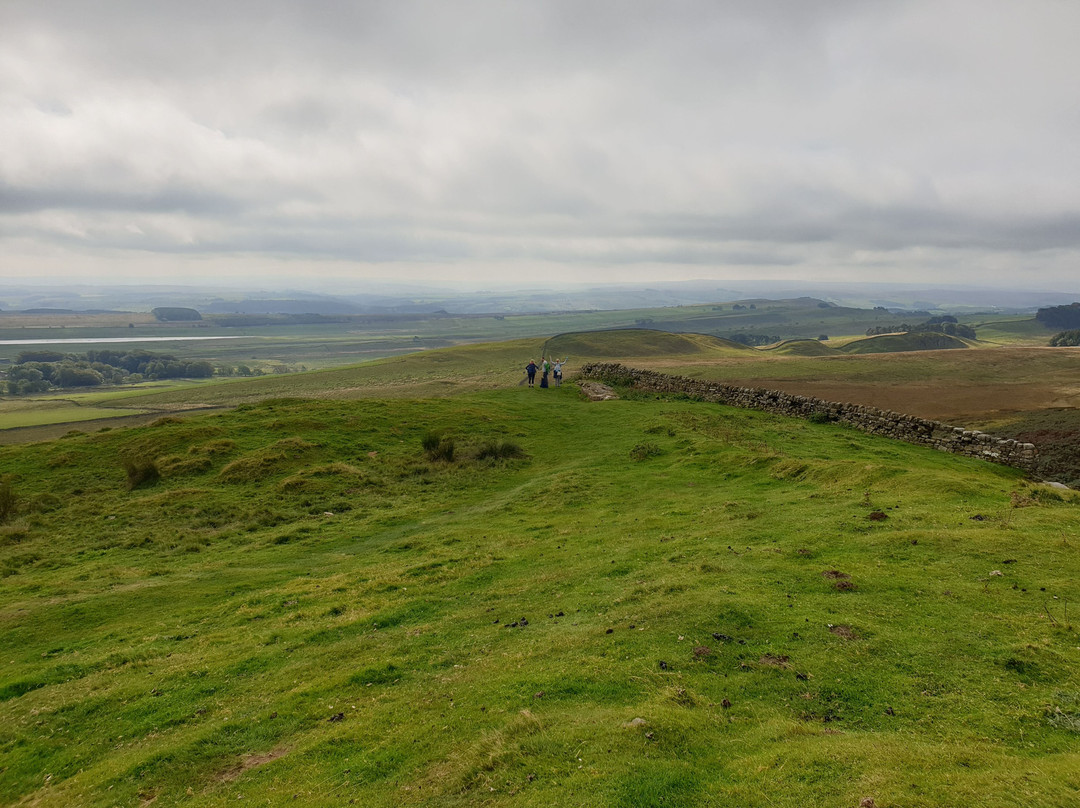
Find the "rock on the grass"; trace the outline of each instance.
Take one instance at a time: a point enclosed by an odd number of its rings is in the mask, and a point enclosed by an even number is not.
[[[604,384],[597,382],[584,382],[580,384],[580,391],[591,401],[602,401],[619,399],[619,397],[612,388]]]

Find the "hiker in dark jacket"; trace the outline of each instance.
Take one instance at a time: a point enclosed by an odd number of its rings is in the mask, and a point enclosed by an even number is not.
[[[528,384],[530,387],[534,386],[534,382],[537,370],[537,366],[534,360],[530,360],[525,369],[528,377]]]

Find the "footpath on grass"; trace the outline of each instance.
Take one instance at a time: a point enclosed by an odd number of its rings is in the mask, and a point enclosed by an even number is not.
[[[842,423],[870,434],[888,437],[953,453],[982,459],[1032,472],[1038,464],[1038,451],[1034,445],[1010,439],[1000,439],[989,434],[918,417],[862,405],[828,401],[812,397],[759,388],[748,388],[630,368],[617,363],[589,363],[581,368],[579,377],[649,392],[682,394],[708,401],[818,421]]]

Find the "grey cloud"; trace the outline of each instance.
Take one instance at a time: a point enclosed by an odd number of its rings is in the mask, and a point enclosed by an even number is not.
[[[803,2],[568,2],[290,2],[286,0],[167,3],[8,0],[0,9],[0,232],[36,250],[140,250],[172,255],[237,256],[284,255],[369,263],[445,263],[448,273],[489,273],[491,261],[544,261],[592,272],[597,263],[655,263],[664,272],[694,275],[703,267],[810,266],[827,261],[855,272],[907,271],[916,253],[931,273],[968,271],[974,255],[997,272],[1028,270],[1020,255],[1057,250],[1080,258],[1080,148],[1072,86],[1080,61],[1070,33],[1080,28],[1080,6],[1046,0],[926,0]]]

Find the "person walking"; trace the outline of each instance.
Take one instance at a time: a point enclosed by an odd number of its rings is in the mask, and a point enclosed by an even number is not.
[[[530,360],[525,369],[527,375],[529,387],[533,387],[537,370],[537,366],[534,360],[530,359]]]

